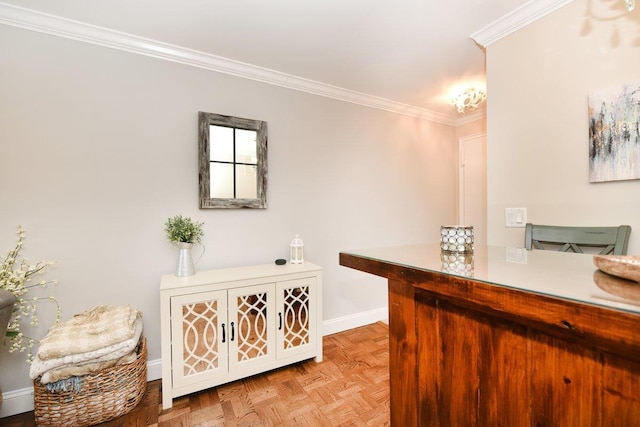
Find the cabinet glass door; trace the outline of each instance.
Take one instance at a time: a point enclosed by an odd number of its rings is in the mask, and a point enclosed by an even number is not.
[[[316,342],[316,310],[315,278],[304,279],[279,282],[277,286],[278,327],[277,328],[278,358],[286,357],[313,350]]]
[[[172,297],[171,300],[173,377],[174,387],[178,387],[215,378],[228,372],[228,348],[226,342],[228,333],[225,329],[227,308],[226,291],[214,291],[203,293]]]
[[[267,284],[229,290],[229,315],[230,339],[229,343],[230,369],[252,369],[275,361],[274,310],[275,306],[274,293],[274,284]]]

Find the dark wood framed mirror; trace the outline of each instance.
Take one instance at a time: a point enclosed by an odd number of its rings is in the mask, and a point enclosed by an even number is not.
[[[267,122],[203,112],[199,112],[199,198],[200,208],[267,208],[266,192],[267,174]]]

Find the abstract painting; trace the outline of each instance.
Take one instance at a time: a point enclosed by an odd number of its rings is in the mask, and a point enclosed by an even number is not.
[[[640,82],[631,82],[615,88],[595,92],[589,95],[588,105],[589,109],[589,164],[590,182],[598,182],[640,179]]]

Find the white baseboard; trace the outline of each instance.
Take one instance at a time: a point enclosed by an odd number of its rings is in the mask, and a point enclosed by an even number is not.
[[[327,320],[323,322],[322,327],[323,335],[328,335],[367,325],[379,321],[387,321],[388,315],[388,311],[386,307],[372,310],[338,318]],[[6,417],[34,410],[33,395],[33,387],[30,387],[2,393],[3,398],[3,402],[0,408],[0,418]],[[156,380],[161,378],[161,359],[149,360],[147,366],[147,377],[148,381]]]
[[[380,308],[371,310],[324,321],[322,326],[323,335],[329,335],[367,325],[380,321],[388,322],[388,311],[387,307],[382,307]]]
[[[148,361],[147,366],[147,377],[148,381],[153,381],[162,378],[162,374],[161,359],[156,359],[154,360]]]
[[[0,418],[1,418],[17,414],[33,410],[34,406],[33,387],[26,388],[2,393],[3,400],[2,405],[0,408]]]

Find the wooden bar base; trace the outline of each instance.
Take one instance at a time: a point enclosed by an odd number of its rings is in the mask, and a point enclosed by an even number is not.
[[[349,254],[341,253],[341,265],[389,278],[391,425],[397,427],[420,426],[540,426],[629,426],[640,424],[640,315],[552,297],[436,272],[422,270]]]

